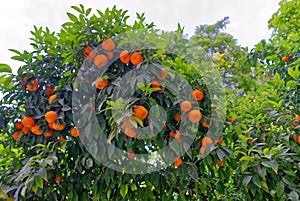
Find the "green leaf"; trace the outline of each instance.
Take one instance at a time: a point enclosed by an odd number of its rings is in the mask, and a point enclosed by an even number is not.
[[[0,64],[0,73],[3,72],[8,73],[12,73],[12,70],[10,66],[6,64]]]
[[[74,15],[70,13],[67,13],[68,16],[70,20],[74,22],[78,22],[78,18]]]
[[[288,68],[288,74],[295,80],[297,80],[297,74],[292,68]]]
[[[128,186],[124,184],[122,184],[120,188],[120,193],[123,198],[125,198],[126,194],[127,196],[128,190]]]

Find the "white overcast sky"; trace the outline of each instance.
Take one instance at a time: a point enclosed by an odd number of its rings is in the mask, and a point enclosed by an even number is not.
[[[234,36],[242,46],[248,46],[251,48],[262,39],[270,37],[271,32],[267,27],[267,22],[278,8],[279,0],[51,0],[9,0],[1,2],[0,21],[1,28],[0,35],[0,63],[5,63],[10,65],[15,71],[21,64],[10,59],[14,54],[7,50],[9,49],[26,50],[30,49],[30,31],[33,30],[33,25],[49,27],[52,31],[59,30],[61,24],[67,20],[66,12],[74,12],[69,6],[83,4],[86,8],[90,7],[96,9],[103,10],[116,4],[118,8],[129,10],[128,14],[134,19],[136,12],[145,13],[147,22],[154,22],[158,28],[165,30],[176,30],[178,21],[185,28],[185,32],[192,36],[197,25],[204,24],[212,24],[226,16],[229,16],[231,22],[226,31]]]

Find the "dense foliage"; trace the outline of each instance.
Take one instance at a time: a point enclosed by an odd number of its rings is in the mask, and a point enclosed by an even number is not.
[[[58,34],[47,29],[34,27],[32,34],[33,52],[12,50],[17,55],[12,58],[23,62],[16,75],[10,72],[10,67],[4,64],[0,65],[1,74],[0,79],[1,91],[5,97],[1,100],[0,139],[0,199],[9,200],[197,200],[299,200],[300,192],[300,86],[299,17],[299,0],[283,1],[278,11],[273,15],[268,25],[274,31],[270,39],[261,41],[250,51],[237,45],[235,39],[224,31],[229,21],[225,18],[213,25],[200,25],[190,39],[184,38],[181,26],[174,32],[157,34],[152,23],[147,23],[143,14],[138,14],[133,24],[128,25],[126,11],[114,7],[92,15],[92,9],[85,9],[82,5],[72,7],[78,15],[68,13],[70,21],[63,24]],[[160,168],[138,169],[140,160],[148,161],[155,160]],[[171,147],[166,154],[158,151],[166,147]],[[121,150],[109,149],[108,145],[113,145]],[[222,95],[224,85],[227,100]],[[146,133],[146,139],[137,138]],[[120,164],[124,164],[121,169],[115,168]],[[107,146],[102,140],[108,138]],[[222,86],[218,85],[222,77]],[[151,159],[153,153],[159,153]]]

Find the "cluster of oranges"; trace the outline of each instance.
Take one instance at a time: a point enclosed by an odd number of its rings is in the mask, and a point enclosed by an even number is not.
[[[293,126],[296,127],[300,125],[300,124],[296,122],[300,122],[300,115],[296,115],[295,117],[295,121],[292,122]],[[298,137],[296,133],[293,134],[293,138],[300,146],[300,134]]]
[[[44,127],[40,126],[46,124],[42,122],[39,122],[39,120],[35,120],[34,118],[29,116],[25,116],[22,120],[15,123],[15,127],[17,131],[16,130],[13,134],[13,139],[19,141],[20,141],[21,137],[23,137],[30,132],[35,135],[40,136],[44,134],[44,136],[48,137],[52,137],[54,131],[61,131],[65,129],[66,125],[64,124],[59,124],[57,120],[58,119],[58,115],[56,111],[51,110],[45,113],[45,121],[48,126],[47,127],[43,126]],[[55,89],[51,86],[47,86],[45,90],[46,90],[49,97],[48,98],[48,104],[51,105],[56,99],[57,101],[57,96],[58,95],[54,94]],[[32,92],[38,90],[38,84],[35,80],[31,80],[30,83],[27,83],[26,86],[27,89]],[[80,136],[79,135],[79,131],[75,128],[74,127],[71,131],[71,136],[76,137]],[[24,81],[26,82],[28,80],[26,76],[23,80]]]

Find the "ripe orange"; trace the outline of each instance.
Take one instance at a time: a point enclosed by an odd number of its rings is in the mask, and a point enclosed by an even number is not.
[[[125,50],[121,52],[119,56],[121,62],[125,64],[128,64],[129,63],[131,58],[129,52],[126,50]]]
[[[194,100],[199,101],[203,99],[204,95],[202,91],[198,89],[197,89],[192,92],[192,96]]]
[[[295,128],[296,127],[300,125],[299,124],[293,121],[292,124]]]
[[[107,51],[108,58],[111,59],[114,57],[114,53],[111,51]]]
[[[208,128],[209,127],[207,123],[207,121],[203,121],[202,124],[202,126]]]
[[[29,91],[33,92],[38,90],[38,82],[35,80],[31,80],[30,82],[31,84],[28,83],[26,86],[26,87]]]
[[[57,116],[58,116],[56,112],[54,111],[50,111],[45,114],[45,118],[48,123],[53,123],[57,120]]]
[[[134,114],[132,115],[140,119],[141,120],[147,119],[146,118],[148,115],[148,110],[143,106],[137,106],[133,108]]]
[[[24,126],[25,127],[32,128],[30,127],[34,126],[34,119],[28,116],[25,117],[21,120],[23,121],[21,121]]]
[[[183,162],[181,158],[177,157],[176,157],[174,162],[174,166],[178,167],[183,164],[181,163]]]
[[[131,56],[131,58],[130,59],[132,64],[136,66],[136,65],[140,64],[143,60],[143,58],[141,54],[137,52],[134,52]]]
[[[296,142],[297,140],[297,136],[295,132],[293,135],[293,138]]]
[[[16,122],[15,125],[15,127],[19,130],[20,130],[25,126],[20,122]]]
[[[61,182],[62,180],[62,178],[60,176],[56,175],[55,180],[57,182]]]
[[[174,120],[177,122],[181,121],[181,116],[178,112],[174,117]]]
[[[203,144],[200,149],[200,154],[203,155],[204,155],[206,149],[206,145]]]
[[[48,103],[51,104],[57,97],[57,95],[51,95],[48,100]]]
[[[176,138],[174,139],[179,139],[180,138],[180,134],[179,130],[175,130],[177,131],[175,133],[171,131],[169,134],[170,136]]]
[[[60,131],[64,129],[65,127],[65,125],[63,124],[57,124],[54,122],[52,126],[54,130],[60,130]]]
[[[92,49],[87,46],[84,47],[84,52],[85,52],[87,56],[88,54],[88,57],[92,60],[98,55],[92,51]],[[84,58],[86,58],[85,55]]]
[[[23,127],[21,130],[23,134],[28,134],[26,133],[30,132],[31,129],[28,127]]]
[[[247,137],[247,142],[252,142],[253,140],[254,139],[250,136]]]
[[[84,53],[85,51],[86,55],[90,55],[88,54],[92,53],[92,50],[87,46],[84,47]]]
[[[230,118],[230,122],[234,124],[235,123],[238,121],[235,119]]]
[[[192,110],[190,113],[189,111],[188,118],[191,122],[195,123],[199,122],[202,118],[202,113],[198,110]]]
[[[160,80],[165,80],[165,79],[167,76],[167,70],[164,68],[162,68],[161,71],[161,77],[160,75],[156,75],[156,78]]]
[[[20,135],[19,137],[20,132],[18,131],[16,131],[13,135],[13,139],[19,141],[20,141]]]
[[[47,130],[45,134],[46,137],[51,137],[53,135],[53,131],[51,130]]]
[[[62,137],[59,137],[59,141],[64,142],[66,141],[66,138]]]
[[[208,144],[212,144],[213,142],[213,140],[209,137],[205,136],[202,140],[202,145],[205,146]]]
[[[96,85],[96,88],[101,90],[101,89],[105,88],[108,84],[108,80],[99,80],[101,81],[97,81],[95,87]]]
[[[136,135],[136,129],[133,127],[128,127],[130,128],[125,128],[125,135],[131,138],[135,137]]]
[[[224,159],[223,158],[222,161],[217,160],[216,163],[218,167],[223,167],[225,163]]]
[[[48,95],[52,95],[54,91],[54,88],[50,86],[47,86],[46,89],[48,91]]]
[[[79,129],[77,128],[72,128],[71,131],[71,136],[76,138],[79,137],[80,133],[79,135]]]
[[[100,69],[105,66],[108,62],[108,58],[103,54],[101,54],[97,55],[94,59],[94,64]]]
[[[128,154],[128,158],[130,159],[134,159],[136,155],[133,151],[130,151]]]
[[[286,62],[288,62],[290,59],[291,58],[287,55],[286,55],[282,57],[282,60]]]
[[[218,139],[220,140],[215,140],[214,142],[221,144],[222,144],[223,140],[223,138]]]
[[[160,88],[160,83],[158,81],[154,80],[153,80],[151,84],[151,87],[154,88]]]
[[[188,101],[183,101],[180,106],[180,107],[183,112],[187,112],[191,110],[192,108],[192,106],[190,102]]]
[[[111,39],[107,39],[103,41],[102,44],[101,43],[103,49],[107,51],[112,51],[114,49],[115,45],[113,40]]]
[[[296,120],[300,121],[300,115],[296,115],[295,118]]]
[[[38,125],[36,125],[31,128],[31,132],[36,135],[42,135],[43,131],[44,130],[40,129]]]

